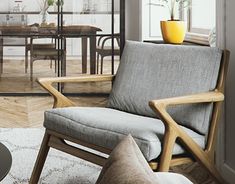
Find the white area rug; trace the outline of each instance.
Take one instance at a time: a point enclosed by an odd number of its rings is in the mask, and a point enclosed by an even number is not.
[[[28,184],[29,180],[38,152],[44,133],[44,129],[27,129],[0,129],[0,142],[1,142],[8,147],[12,154],[13,160],[13,164],[9,174],[4,180],[0,182],[2,184]],[[94,184],[97,179],[99,174],[101,170],[101,167],[72,156],[62,152],[52,149],[51,148],[43,169],[39,184]],[[207,172],[196,164],[188,164],[177,167],[173,167],[171,171],[173,172],[180,173],[184,175],[188,178],[195,184],[214,184]]]
[[[10,150],[12,154],[13,162],[12,167],[9,174],[0,184],[28,184],[29,180],[43,136],[44,132],[44,129],[0,129],[0,142],[4,144]],[[94,184],[97,179],[101,169],[101,167],[72,156],[50,148],[50,151],[43,169],[43,170],[39,184]]]

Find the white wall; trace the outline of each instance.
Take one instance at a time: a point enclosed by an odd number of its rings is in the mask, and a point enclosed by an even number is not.
[[[151,1],[149,0],[126,0],[126,38],[129,40],[134,40],[138,41],[147,40],[155,40],[162,39],[160,28],[160,20],[168,20],[169,18],[169,14],[167,8],[164,8],[155,6],[151,6],[151,11],[149,5]]]
[[[229,66],[228,77],[226,87],[226,97],[225,122],[226,120],[225,133],[225,173],[231,183],[234,183],[235,179],[235,146],[234,142],[235,138],[235,88],[235,26],[234,22],[235,12],[234,10],[235,6],[235,1],[233,0],[226,0],[226,47],[231,53],[230,63]]]
[[[126,0],[126,39],[129,40],[133,40],[137,41],[141,39],[141,30],[140,32],[141,21],[140,16],[141,18],[140,5],[140,0]]]

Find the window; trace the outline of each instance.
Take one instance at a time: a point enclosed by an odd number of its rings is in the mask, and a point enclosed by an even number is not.
[[[160,25],[160,21],[163,20],[168,20],[170,19],[168,10],[165,8],[157,6],[152,5],[152,3],[156,3],[159,1],[157,0],[142,0],[142,18],[141,16],[142,22],[142,31],[141,29],[142,35],[142,39],[145,40],[160,40],[162,39]]]
[[[209,31],[215,27],[215,15],[216,17],[215,8],[216,10],[215,4],[215,0],[193,0],[191,10],[189,11],[190,15],[190,23],[189,32],[194,32],[204,34],[209,34]]]
[[[188,33],[186,37],[186,40],[207,44],[208,42],[208,36],[210,32],[216,25],[216,0],[192,0],[192,5],[188,12],[187,14],[186,12],[187,17],[185,16],[183,17],[187,20],[188,24]]]
[[[208,44],[208,36],[211,30],[215,27],[216,23],[216,0],[192,0],[192,6],[188,9],[180,13],[180,17],[186,21],[188,25],[188,32],[186,36],[186,40],[203,44]],[[142,27],[141,31],[142,35],[142,40],[153,40],[162,39],[160,27],[160,20],[169,20],[169,14],[168,9],[157,6],[150,5],[154,3],[160,2],[157,0],[141,0],[142,9],[141,10],[142,15],[141,19]]]

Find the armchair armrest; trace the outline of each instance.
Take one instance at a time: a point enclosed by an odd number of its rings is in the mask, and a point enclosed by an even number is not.
[[[52,95],[54,99],[54,103],[53,108],[59,108],[66,107],[75,106],[75,104],[56,89],[51,85],[54,83],[74,83],[93,82],[111,81],[115,78],[114,77],[113,75],[81,75],[83,76],[75,77],[66,77],[48,78],[41,78],[37,79],[37,82],[46,90]]]
[[[168,106],[173,106],[187,104],[204,103],[215,102],[219,102],[224,100],[224,94],[220,92],[216,91],[212,91],[210,92],[202,93],[184,96],[178,97],[169,98],[156,100],[153,100],[149,102],[150,107],[161,117],[164,122],[164,123],[169,124],[176,126],[177,125],[170,115],[168,114],[166,110]]]
[[[164,107],[178,105],[187,104],[202,103],[223,101],[224,97],[223,93],[216,91],[211,91],[211,92],[195,94],[191,95],[184,96],[178,97],[169,98],[157,100],[154,100],[150,101],[150,106],[153,107],[157,107],[161,106]]]
[[[165,130],[162,154],[159,171],[165,171],[169,169],[170,161],[172,157],[172,153],[176,139],[178,138],[181,142],[191,153],[198,161],[202,162],[208,166],[213,162],[210,156],[211,152],[210,153],[212,143],[210,134],[209,137],[209,143],[207,146],[205,151],[184,131],[170,115],[166,110],[168,106],[171,106],[187,104],[205,103],[214,102],[222,102],[224,99],[224,94],[216,90],[215,91],[204,93],[190,95],[157,100],[153,100],[149,102],[150,107],[158,114],[165,126]]]

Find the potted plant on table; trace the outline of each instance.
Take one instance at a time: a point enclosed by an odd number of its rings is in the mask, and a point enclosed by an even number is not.
[[[180,44],[183,42],[185,35],[186,31],[186,27],[185,22],[180,20],[176,18],[176,13],[180,13],[182,11],[186,8],[189,8],[191,5],[191,0],[158,0],[158,2],[156,3],[150,3],[150,5],[152,5],[167,8],[169,11],[170,16],[170,20],[160,22],[163,39],[165,43]],[[178,12],[176,11],[177,9],[178,11]]]

